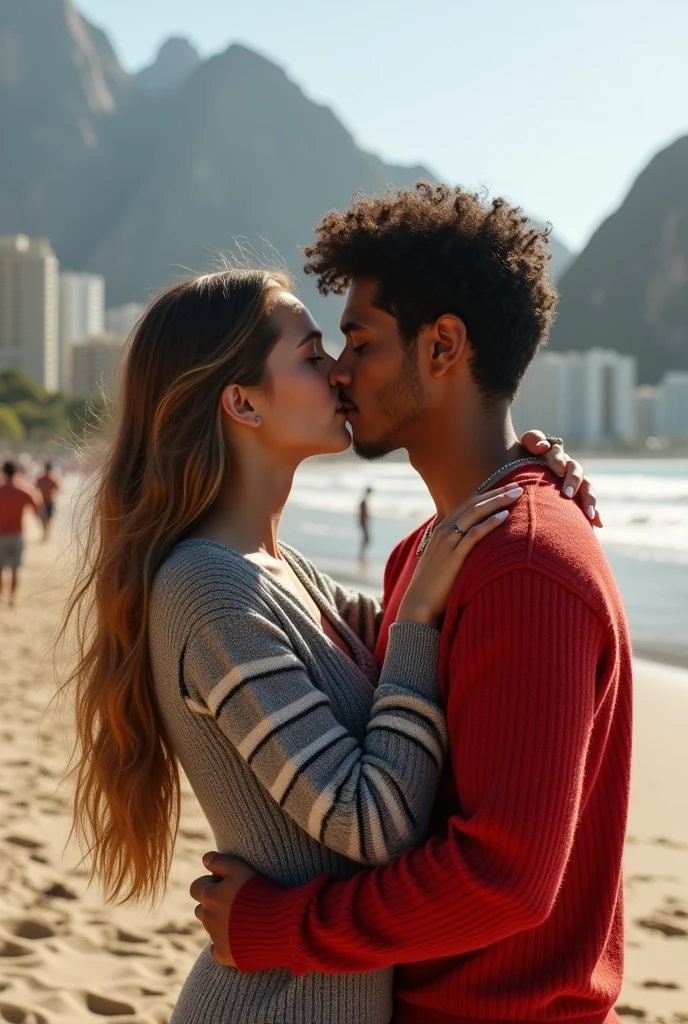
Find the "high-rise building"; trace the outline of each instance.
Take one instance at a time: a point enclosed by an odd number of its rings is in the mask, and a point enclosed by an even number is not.
[[[32,239],[24,235],[0,236],[0,369],[22,369],[38,384],[50,392],[57,392],[59,385],[59,264],[47,239]]]
[[[635,400],[636,360],[611,350],[591,349],[586,351],[558,353],[544,351],[538,354],[526,374],[519,394],[514,405],[514,421],[519,432],[534,427],[575,440],[631,440],[636,434]]]
[[[74,394],[91,396],[100,394],[102,391],[111,396],[117,389],[122,365],[123,350],[125,341],[123,337],[110,333],[104,333],[71,346],[72,381]]]
[[[658,389],[653,386],[646,385],[635,388],[635,413],[636,435],[639,439],[644,440],[653,437],[658,433],[657,412],[657,393]]]
[[[105,328],[104,322],[105,306],[105,282],[101,275],[63,271],[60,275],[60,386],[63,391],[69,392],[74,391],[72,377],[71,354],[72,346],[83,342],[90,336],[101,335]]]
[[[670,438],[688,437],[688,372],[675,371],[665,374],[657,389],[656,409],[657,435]]]
[[[119,307],[107,309],[105,313],[105,330],[127,338],[147,308],[146,306],[138,303],[131,302]]]

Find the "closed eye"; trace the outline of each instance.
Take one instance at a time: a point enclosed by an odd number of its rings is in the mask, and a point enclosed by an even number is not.
[[[324,356],[315,355],[317,356],[308,357],[307,362],[313,365],[315,365],[320,362],[323,361]]]

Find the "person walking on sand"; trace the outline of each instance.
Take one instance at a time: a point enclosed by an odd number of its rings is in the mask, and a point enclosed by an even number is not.
[[[36,481],[36,487],[41,492],[45,516],[44,537],[44,542],[48,541],[51,526],[51,522],[54,514],[54,504],[56,495],[59,493],[60,488],[58,480],[54,472],[52,462],[46,461],[44,468],[44,472]]]
[[[368,502],[372,491],[372,487],[367,487],[364,492],[362,499],[359,505],[359,525],[361,533],[361,543],[359,557],[359,562],[362,568],[366,565],[367,557],[367,551],[370,544],[370,531],[369,527],[370,519],[370,512]]]
[[[9,606],[14,607],[24,546],[23,527],[25,509],[30,508],[45,527],[46,520],[41,497],[28,485],[16,478],[17,472],[16,463],[7,460],[2,467],[4,481],[0,487],[0,601],[2,597],[5,569],[10,570],[9,593]]]

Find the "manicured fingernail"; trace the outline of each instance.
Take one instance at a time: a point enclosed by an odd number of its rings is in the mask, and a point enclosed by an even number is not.
[[[523,492],[523,488],[519,486],[516,486],[505,492],[506,497],[514,498],[520,496]]]
[[[503,510],[495,514],[495,518],[500,521],[506,519],[509,515],[509,511],[507,510]]]
[[[574,496],[575,490],[574,492],[574,487],[569,485],[569,486],[565,488],[564,493],[567,498],[571,498]]]
[[[594,505],[590,505],[588,508],[587,513],[590,519],[594,520],[596,514],[596,510]]]
[[[538,441],[536,445],[536,448],[549,448],[551,443],[544,439],[543,440]]]

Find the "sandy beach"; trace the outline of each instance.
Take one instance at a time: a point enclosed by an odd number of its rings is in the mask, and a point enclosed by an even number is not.
[[[65,597],[64,563],[54,565],[61,537],[41,545],[37,529],[31,530],[18,609],[0,608],[0,691],[2,695],[0,806],[0,1020],[16,1024],[86,1024],[107,1017],[121,1024],[163,1024],[167,1022],[182,982],[204,940],[188,894],[188,884],[199,873],[201,853],[214,845],[209,829],[188,787],[184,797],[183,817],[169,892],[153,914],[130,908],[105,908],[97,889],[87,890],[85,871],[73,849],[65,848],[69,827],[68,792],[58,789],[68,742],[56,705],[49,703],[55,691],[51,656],[47,652]],[[639,660],[636,665],[636,717],[633,789],[625,872],[628,967],[618,1009],[623,1016],[669,1024],[688,1024],[688,671]]]

